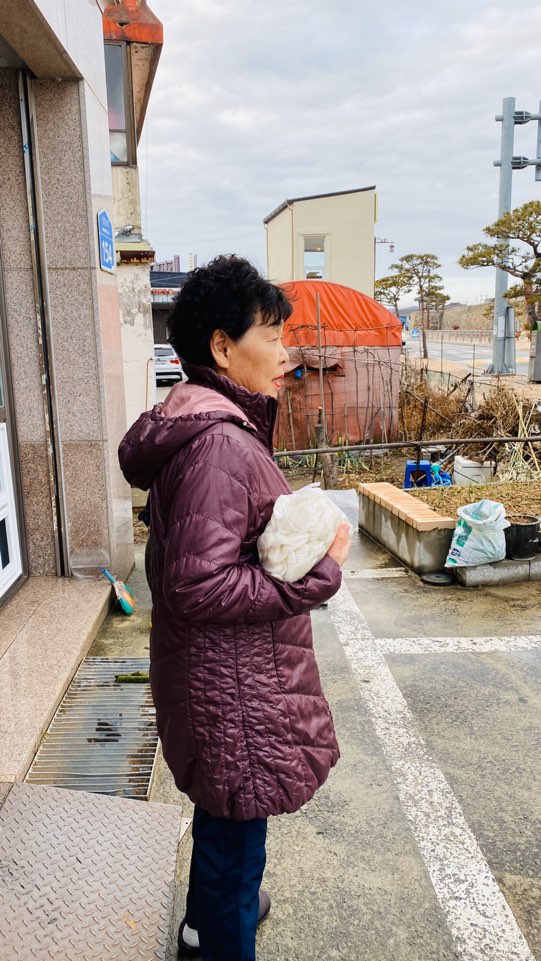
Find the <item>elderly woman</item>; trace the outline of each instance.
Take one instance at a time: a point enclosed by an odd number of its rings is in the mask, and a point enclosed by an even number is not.
[[[323,783],[340,756],[331,715],[322,691],[313,650],[309,612],[336,593],[349,547],[349,528],[342,526],[327,555],[300,581],[285,584],[269,575],[258,562],[257,541],[270,518],[276,497],[290,491],[271,454],[278,395],[288,357],[281,341],[282,328],[292,309],[283,291],[262,278],[249,262],[233,256],[222,256],[190,274],[177,299],[171,318],[171,343],[183,361],[190,382],[175,386],[165,401],[140,417],[120,444],[120,464],[129,483],[151,491],[149,574],[152,592],[151,684],[164,756],[178,787],[194,802],[193,847],[186,915],[179,931],[179,954],[184,957],[202,956],[205,961],[254,961],[256,924],[269,912],[270,898],[260,887],[265,864],[267,817],[299,810]]]

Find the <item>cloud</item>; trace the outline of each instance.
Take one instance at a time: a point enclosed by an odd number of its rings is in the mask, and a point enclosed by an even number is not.
[[[498,175],[492,161],[498,158],[500,127],[494,120],[504,96],[517,96],[517,107],[537,112],[540,94],[538,41],[541,30],[541,9],[531,0],[525,0],[515,18],[502,0],[437,4],[420,0],[368,4],[365,0],[277,0],[272,4],[234,0],[189,0],[181,5],[171,0],[153,0],[151,7],[164,24],[165,40],[139,154],[146,233],[161,259],[179,252],[185,265],[190,250],[204,260],[221,251],[235,251],[251,257],[261,268],[266,264],[263,217],[287,197],[377,184],[381,219],[376,232],[396,243],[393,255],[378,245],[378,274],[403,253],[432,250],[442,261],[446,286],[453,299],[475,298],[491,290],[492,272],[463,272],[455,263],[467,243],[480,239],[482,228],[497,216]],[[514,174],[513,203],[541,196],[531,168]],[[534,157],[537,126],[533,123],[517,129],[515,152]]]

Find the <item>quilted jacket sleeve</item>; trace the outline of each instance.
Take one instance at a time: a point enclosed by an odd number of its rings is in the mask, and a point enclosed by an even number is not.
[[[255,623],[281,619],[308,612],[335,594],[341,584],[341,572],[337,563],[327,555],[302,580],[287,584],[273,578],[259,564],[240,562],[241,547],[248,533],[257,523],[257,503],[258,487],[257,472],[242,448],[229,437],[221,435],[206,436],[170,483],[171,505],[165,548],[164,593],[168,607],[176,616],[196,622],[230,623]]]

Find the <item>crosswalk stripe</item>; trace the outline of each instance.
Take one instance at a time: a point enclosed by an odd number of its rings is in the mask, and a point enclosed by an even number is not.
[[[364,618],[348,588],[344,585],[329,603],[329,613],[356,679],[359,683],[378,738],[395,780],[404,812],[409,822],[452,936],[460,961],[535,961],[512,912],[486,862],[458,802],[443,773],[429,754],[422,738],[416,728],[414,718]]]
[[[432,637],[419,637],[375,638],[374,642],[381,652],[388,654],[464,653],[509,653],[534,650],[541,648],[541,635],[526,635],[520,636],[500,637],[496,636]]]

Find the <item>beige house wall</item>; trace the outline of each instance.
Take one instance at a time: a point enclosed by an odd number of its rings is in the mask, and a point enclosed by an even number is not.
[[[304,279],[304,240],[306,236],[325,235],[325,280],[345,285],[372,296],[374,291],[374,228],[377,217],[377,196],[375,190],[367,190],[338,195],[296,200],[267,223],[268,275],[270,279],[283,282]],[[293,242],[293,257],[290,251]]]
[[[149,256],[141,262],[119,262],[117,268],[119,289],[124,370],[126,419],[129,427],[138,418],[141,412],[154,405],[156,396],[154,370],[153,330],[149,270],[149,263],[153,258],[153,252],[148,244]],[[131,225],[134,234],[142,234],[138,167],[113,166],[111,170],[113,187],[113,224],[116,231]],[[129,244],[123,244],[119,237],[121,247],[128,253]],[[143,245],[137,244],[138,250]]]
[[[113,223],[116,231],[131,224],[134,233],[141,233],[142,229],[141,224],[139,173],[138,168],[133,166],[111,165],[113,200]]]
[[[154,405],[156,396],[154,365],[152,309],[150,299],[149,268],[147,263],[141,264],[119,264],[118,277],[121,315],[122,321],[121,329],[124,370],[126,415],[128,425],[134,423],[141,413]]]
[[[267,243],[267,273],[269,280],[275,283],[295,280],[293,245],[293,206],[289,206],[281,212],[266,225]]]

